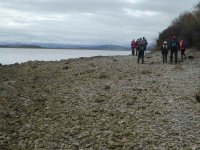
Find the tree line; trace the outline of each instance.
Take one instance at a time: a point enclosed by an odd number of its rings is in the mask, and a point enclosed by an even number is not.
[[[177,18],[173,21],[171,25],[159,34],[159,36],[157,40],[157,46],[160,46],[163,42],[165,40],[170,40],[171,36],[175,35],[178,38],[187,41],[189,47],[193,47],[199,49],[200,49],[200,1],[195,7],[193,11],[189,12],[186,12],[182,14]]]

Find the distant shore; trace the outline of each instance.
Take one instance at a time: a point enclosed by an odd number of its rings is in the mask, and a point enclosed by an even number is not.
[[[162,64],[160,52],[153,52],[145,55],[145,64],[137,64],[137,56],[103,56],[55,61],[31,61],[20,64],[4,65],[0,66],[0,139],[1,137],[0,147],[4,149],[105,149],[190,149],[194,147],[200,148],[200,133],[199,129],[200,115],[200,103],[196,102],[194,93],[200,86],[200,52],[188,50],[186,55],[194,57],[183,62],[179,61],[178,65]]]
[[[41,44],[0,44],[0,48],[30,48],[47,49],[72,49],[87,50],[87,49],[94,50],[116,50],[121,51],[126,50],[126,51],[130,49],[129,47],[117,45],[75,45],[59,44],[45,44],[39,43]]]
[[[14,49],[51,49],[55,50],[53,49],[64,50],[98,50],[107,51],[105,50],[112,51],[131,51],[131,49],[124,50],[122,49],[93,49],[79,48],[48,48],[38,47],[36,48],[32,47],[34,48],[28,47],[0,47],[0,49],[11,49],[9,48]]]

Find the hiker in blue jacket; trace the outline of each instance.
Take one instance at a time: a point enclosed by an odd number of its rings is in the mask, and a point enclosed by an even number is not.
[[[175,56],[175,64],[177,64],[177,60],[178,50],[180,49],[179,44],[179,42],[177,38],[175,37],[177,36],[173,36],[171,41],[170,44],[170,61],[171,65],[173,61],[173,56]]]

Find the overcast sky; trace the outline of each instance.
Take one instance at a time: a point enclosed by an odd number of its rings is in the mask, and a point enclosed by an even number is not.
[[[44,42],[72,44],[116,44],[120,45],[129,44],[132,39],[145,36],[150,42],[157,38],[159,33],[169,25],[170,25],[171,21],[185,11],[190,10],[200,1],[198,0],[0,0],[0,42]]]

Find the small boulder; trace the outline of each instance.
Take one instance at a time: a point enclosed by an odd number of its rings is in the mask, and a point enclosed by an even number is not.
[[[69,69],[69,66],[65,66],[64,65],[63,70],[65,70]]]
[[[127,101],[127,106],[131,106],[135,104],[135,102],[133,101],[129,101],[128,103]]]
[[[117,62],[120,61],[116,58],[112,58],[113,62]]]
[[[96,104],[97,103],[101,103],[105,101],[105,99],[101,99],[97,98],[99,99],[95,99]]]
[[[151,58],[153,57],[151,56],[146,56],[146,58],[150,59]]]
[[[102,103],[110,99],[111,97],[109,95],[105,94],[98,94],[97,97],[94,98],[94,102],[97,103]]]
[[[104,79],[108,77],[105,73],[103,73],[99,75],[99,79]]]
[[[38,67],[36,65],[32,65],[32,66],[30,67],[34,69]]]
[[[110,88],[110,85],[106,85],[105,88],[105,90],[110,90],[111,86]]]

